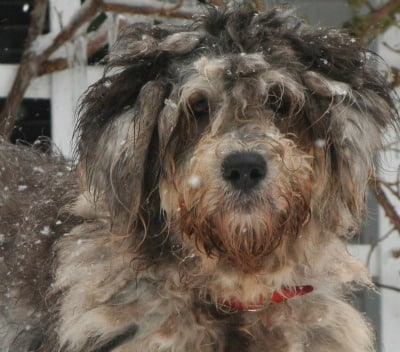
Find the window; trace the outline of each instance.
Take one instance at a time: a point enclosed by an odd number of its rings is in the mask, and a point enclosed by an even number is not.
[[[24,99],[18,113],[18,118],[11,137],[11,142],[15,143],[20,142],[34,144],[43,150],[47,150],[49,146],[51,134],[51,128],[50,109],[51,107],[49,99]],[[0,109],[4,104],[6,99],[0,99]]]
[[[2,0],[0,3],[0,64],[18,64],[21,59],[29,26],[30,18],[30,14],[33,8],[33,1],[11,0]],[[44,150],[48,148],[49,141],[41,137],[51,137],[50,112],[50,100],[46,99],[24,99],[19,110],[17,123],[13,131],[11,138],[12,142],[22,141],[30,143],[34,143],[38,138],[42,139],[36,143],[40,148]],[[44,33],[49,32],[49,21],[47,16],[44,28]],[[4,107],[5,97],[0,100],[0,108]]]
[[[30,13],[33,7],[33,1],[11,0],[2,0],[0,3],[0,63],[17,63],[20,61],[30,20]],[[49,33],[49,21],[47,16],[44,28],[44,33]]]

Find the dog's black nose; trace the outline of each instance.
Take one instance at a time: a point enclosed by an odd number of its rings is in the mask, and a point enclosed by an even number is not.
[[[260,154],[253,152],[237,152],[229,154],[223,161],[222,166],[222,172],[223,178],[231,184],[235,189],[245,191],[247,192],[260,183],[265,178],[267,171],[267,166],[265,160]]]

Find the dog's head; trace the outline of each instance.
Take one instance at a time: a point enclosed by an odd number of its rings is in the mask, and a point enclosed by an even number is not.
[[[363,210],[366,186],[374,171],[374,156],[381,143],[381,134],[394,119],[395,113],[388,86],[375,67],[374,55],[364,50],[349,36],[333,30],[311,30],[290,15],[278,9],[263,14],[242,9],[224,13],[213,8],[201,20],[190,26],[181,26],[136,24],[126,29],[110,55],[105,76],[91,87],[84,99],[78,128],[80,165],[87,189],[110,219],[112,232],[137,236],[136,242],[154,251],[156,247],[174,243],[250,272],[259,270],[270,256],[284,257],[298,238],[318,227],[318,234],[348,236],[357,231]]]

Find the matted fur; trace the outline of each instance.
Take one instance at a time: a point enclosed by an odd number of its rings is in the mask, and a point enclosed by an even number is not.
[[[2,145],[1,186],[8,188],[1,202],[2,259],[0,308],[0,346],[2,351],[95,352],[171,351],[374,352],[374,335],[364,317],[347,302],[354,284],[371,285],[365,267],[346,251],[345,240],[357,233],[364,212],[366,184],[374,172],[374,158],[387,125],[395,124],[396,114],[388,86],[375,67],[374,55],[360,48],[353,38],[334,30],[310,29],[279,8],[262,14],[242,8],[226,12],[212,8],[193,25],[179,26],[136,24],[127,28],[112,51],[104,77],[87,90],[82,105],[77,129],[79,196],[70,180],[76,173],[58,179],[50,161],[34,156],[43,173],[28,169],[30,152]],[[238,161],[257,165],[251,172],[251,185],[237,183],[237,170],[230,166]],[[314,287],[312,292],[273,304],[271,296],[301,286]],[[11,173],[42,184],[28,189],[8,185]],[[62,231],[46,217],[55,216],[62,207]],[[40,220],[21,227],[33,214]],[[36,203],[51,205],[51,213]],[[69,197],[55,197],[59,189]],[[25,264],[18,258],[28,258]]]

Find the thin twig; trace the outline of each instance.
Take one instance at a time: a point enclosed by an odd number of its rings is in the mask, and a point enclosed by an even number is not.
[[[367,36],[371,32],[371,28],[372,28],[378,25],[381,21],[398,7],[400,6],[400,0],[391,0],[383,5],[379,8],[372,7],[370,12],[364,23],[358,35],[359,39],[363,42]]]
[[[368,253],[366,261],[367,267],[369,267],[372,255],[374,251],[380,243],[387,239],[396,229],[395,228],[391,228],[386,234],[379,238],[371,244],[370,243],[370,248]]]
[[[373,282],[375,286],[376,286],[382,289],[386,289],[391,290],[395,292],[400,292],[400,287],[397,287],[389,285],[384,284],[377,282]]]
[[[264,1],[258,0],[253,0],[253,4],[254,3],[257,10],[259,11],[263,11],[265,10],[265,6],[263,2]]]
[[[392,204],[383,190],[380,179],[373,178],[369,183],[369,187],[372,192],[380,205],[383,209],[386,215],[389,219],[392,224],[400,234],[400,217],[395,208],[393,204]]]
[[[381,182],[382,186],[386,189],[394,196],[399,199],[400,199],[400,195],[397,190],[395,190],[391,187],[396,186],[398,186],[398,182],[391,183]]]
[[[372,5],[370,1],[365,1],[365,5],[368,7],[371,12],[375,11],[376,10],[374,6]]]
[[[101,9],[104,11],[122,13],[128,13],[141,15],[154,16],[166,16],[168,17],[173,15],[174,18],[191,19],[194,13],[187,11],[179,11],[183,5],[184,0],[180,0],[174,5],[166,7],[141,6],[137,6],[129,4],[112,2],[113,3],[109,3],[105,0],[102,1]]]
[[[385,47],[391,51],[397,54],[400,54],[400,49],[397,49],[388,44],[386,41],[383,41],[382,43],[384,47]]]

